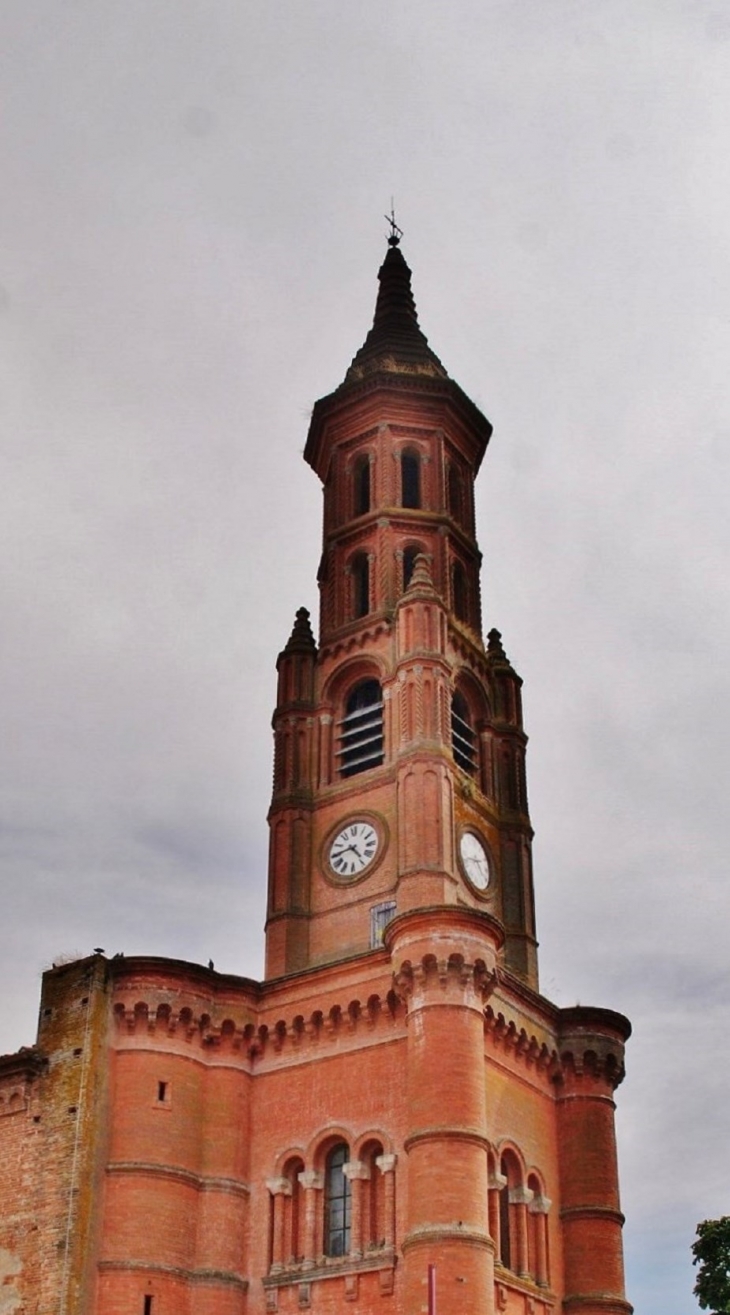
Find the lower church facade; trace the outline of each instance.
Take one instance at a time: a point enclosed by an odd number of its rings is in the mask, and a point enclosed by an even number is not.
[[[297,1311],[449,1315],[626,1315],[613,1103],[631,1027],[619,1013],[597,1008],[558,1009],[539,993],[520,687],[496,629],[483,641],[472,488],[492,427],[446,373],[418,325],[408,269],[394,229],[382,269],[374,324],[339,389],[315,405],[305,455],[325,486],[319,642],[302,608],[278,663],[265,980],[261,983],[172,959],[92,956],[44,974],[36,1044],[0,1060],[0,1311],[12,1315],[290,1315]]]

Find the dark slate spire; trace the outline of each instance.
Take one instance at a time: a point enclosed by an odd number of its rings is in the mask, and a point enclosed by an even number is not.
[[[345,383],[351,383],[377,371],[426,374],[434,376],[447,377],[447,373],[439,359],[429,346],[427,339],[419,327],[416,309],[411,287],[411,272],[398,246],[398,237],[393,234],[389,240],[389,248],[378,275],[380,285],[377,300],[373,325],[363,345],[354,358],[346,376]]]

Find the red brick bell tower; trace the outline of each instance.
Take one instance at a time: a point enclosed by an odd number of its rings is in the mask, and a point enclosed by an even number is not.
[[[424,1274],[434,1264],[440,1277],[439,1312],[475,1310],[538,1310],[535,1300],[563,1284],[563,1245],[566,1311],[625,1313],[611,1091],[620,1076],[627,1023],[609,1011],[552,1011],[548,1034],[506,1018],[497,998],[501,989],[540,1014],[532,872],[520,682],[494,628],[482,643],[481,562],[474,523],[474,483],[492,433],[491,425],[448,374],[418,325],[408,268],[395,231],[382,267],[373,326],[338,390],[315,404],[304,455],[325,488],[318,645],[303,609],[279,659],[267,931],[267,975],[275,978],[363,956],[385,943],[406,1020],[402,1121],[408,1207],[403,1234],[404,1312],[422,1311]],[[485,1016],[488,1038],[527,1056],[538,1074],[550,1069],[550,1102],[525,1105],[526,1130],[517,1134],[525,1094],[485,1066]],[[555,1171],[548,1195],[544,1170],[530,1171],[518,1143],[525,1137],[553,1160]],[[590,1158],[592,1145],[600,1145],[601,1172]]]
[[[315,405],[304,455],[325,488],[318,638],[303,608],[279,657],[264,982],[164,958],[96,955],[45,973],[37,1045],[0,1061],[0,1152],[13,1170],[0,1183],[0,1235],[9,1301],[20,1309],[58,1309],[59,1315],[191,1315],[421,1315],[427,1308],[427,1275],[434,1274],[438,1315],[631,1315],[624,1287],[614,1107],[630,1025],[619,1013],[595,1008],[559,1009],[539,993],[521,687],[494,627],[482,641],[481,561],[474,524],[474,483],[492,433],[489,422],[449,376],[419,327],[408,269],[394,228],[382,269],[373,325],[338,389]]]
[[[320,597],[319,649],[302,610],[279,663],[267,935],[267,975],[278,975],[373,947],[387,913],[429,906],[463,905],[489,913],[505,925],[506,963],[534,988],[537,984],[535,929],[519,680],[492,630],[486,652],[481,639],[480,556],[474,525],[474,483],[493,428],[446,372],[418,325],[408,268],[394,236],[383,264],[373,326],[339,389],[315,405],[304,455],[324,485],[323,552],[319,571]],[[373,905],[393,906],[378,918]]]

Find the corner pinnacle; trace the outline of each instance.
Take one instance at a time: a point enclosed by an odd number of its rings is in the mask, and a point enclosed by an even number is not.
[[[315,652],[316,646],[310,623],[310,615],[308,609],[302,607],[297,610],[294,624],[291,634],[284,651],[285,653],[300,652]]]

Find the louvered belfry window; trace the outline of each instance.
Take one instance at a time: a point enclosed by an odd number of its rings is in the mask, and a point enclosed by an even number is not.
[[[466,699],[457,689],[452,698],[451,709],[451,720],[452,752],[457,765],[470,774],[475,774],[477,763],[477,736],[471,722],[471,715]]]
[[[344,715],[338,724],[338,742],[336,753],[340,775],[347,777],[367,770],[382,763],[384,742],[383,733],[383,703],[381,686],[377,680],[369,679],[356,684],[345,702]]]

